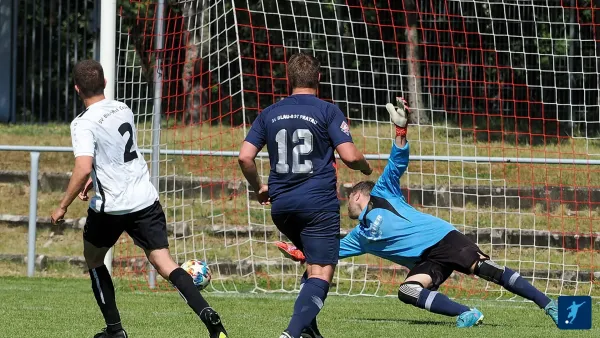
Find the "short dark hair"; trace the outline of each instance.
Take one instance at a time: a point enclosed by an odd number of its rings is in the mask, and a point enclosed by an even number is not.
[[[353,186],[351,190],[350,194],[354,194],[355,193],[360,192],[366,195],[371,193],[372,190],[375,184],[373,181],[361,181]]]
[[[103,94],[105,87],[105,80],[102,65],[98,62],[94,60],[82,60],[75,65],[73,71],[73,78],[74,82],[78,87],[82,97],[87,98]]]
[[[287,72],[289,84],[291,85],[292,89],[297,88],[309,88],[318,89],[320,69],[320,62],[314,57],[310,55],[302,53],[292,55],[288,62],[287,67]]]

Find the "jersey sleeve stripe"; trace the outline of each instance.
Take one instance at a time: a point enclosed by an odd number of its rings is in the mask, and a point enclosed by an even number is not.
[[[93,169],[95,173],[95,176],[98,188],[98,191],[102,199],[102,203],[100,211],[102,213],[104,213],[105,206],[106,200],[104,190],[100,181],[97,175],[97,173],[95,167]]]

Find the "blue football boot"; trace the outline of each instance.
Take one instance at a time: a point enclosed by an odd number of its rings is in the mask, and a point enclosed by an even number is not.
[[[545,313],[549,316],[551,317],[551,318],[558,327],[558,305],[555,300],[551,300],[551,301],[544,309]]]
[[[471,310],[464,312],[457,317],[456,324],[457,328],[463,328],[472,327],[477,325],[481,323],[484,317],[484,316],[480,311],[475,308],[471,309]]]

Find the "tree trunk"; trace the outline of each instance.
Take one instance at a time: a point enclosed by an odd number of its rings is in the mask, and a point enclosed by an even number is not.
[[[185,60],[182,79],[185,96],[185,106],[183,116],[184,123],[196,123],[209,120],[208,111],[208,96],[202,84],[202,74],[207,71],[203,67],[203,59],[209,53],[210,43],[210,24],[208,6],[208,2],[205,0],[192,1],[188,0],[179,0],[179,4],[183,7],[184,25],[185,29],[189,35],[187,40]]]
[[[406,51],[408,66],[408,88],[409,92],[408,99],[408,103],[411,109],[410,122],[416,124],[429,124],[430,120],[423,103],[422,94],[421,74],[419,46],[418,28],[417,27],[419,17],[418,16],[415,0],[405,0],[404,3],[408,23],[408,27],[405,32],[407,43]]]

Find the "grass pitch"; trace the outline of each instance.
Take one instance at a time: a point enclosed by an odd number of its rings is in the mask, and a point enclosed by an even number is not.
[[[394,297],[379,298],[369,297],[348,297],[330,296],[319,318],[322,334],[328,338],[367,337],[461,337],[500,337],[600,337],[600,303],[593,304],[593,329],[589,331],[560,331],[543,312],[531,303],[469,300],[463,303],[479,308],[486,315],[483,326],[467,329],[455,329],[453,318],[432,314],[401,303]],[[0,337],[91,337],[104,324],[92,294],[88,279],[19,278],[5,277],[0,279]],[[132,337],[208,337],[204,327],[193,313],[175,292],[132,292],[117,281],[117,300],[125,327]],[[278,294],[228,294],[206,293],[206,298],[220,312],[231,337],[261,338],[278,336],[288,323],[296,295]]]

